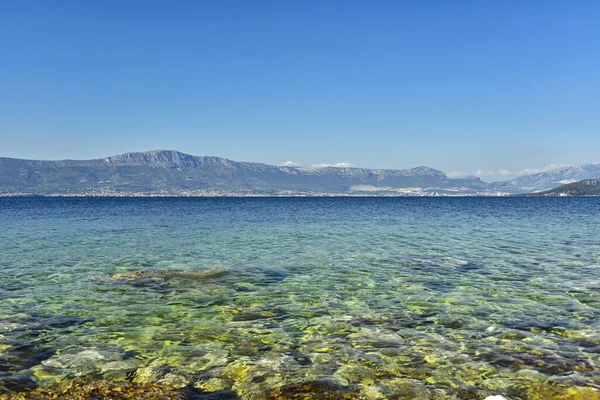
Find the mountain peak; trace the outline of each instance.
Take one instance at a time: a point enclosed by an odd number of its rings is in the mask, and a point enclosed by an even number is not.
[[[229,160],[222,159],[218,157],[198,157],[173,150],[154,150],[145,152],[134,152],[108,157],[103,160],[108,164],[114,166],[143,166],[168,168],[197,167],[209,162],[215,162],[226,165]]]
[[[441,178],[447,178],[446,174],[443,172],[430,167],[424,166],[419,166],[408,170],[412,173],[416,175],[424,175],[435,176]]]

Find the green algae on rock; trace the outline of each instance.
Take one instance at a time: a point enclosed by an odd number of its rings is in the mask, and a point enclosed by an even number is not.
[[[313,381],[306,381],[290,384],[274,389],[267,394],[266,398],[275,400],[294,399],[334,400],[365,400],[367,398],[357,393],[357,389],[342,386],[335,382],[327,380],[317,380]]]
[[[227,269],[203,270],[184,270],[180,269],[174,270],[161,269],[159,270],[141,270],[137,271],[114,274],[110,277],[117,280],[130,281],[135,281],[149,279],[184,279],[207,278],[216,278],[224,276],[231,272]]]
[[[103,381],[92,381],[76,380],[74,381],[64,382],[49,388],[39,388],[29,392],[7,395],[0,395],[0,400],[187,400],[188,396],[172,387],[168,386],[160,386],[148,383],[134,383]]]

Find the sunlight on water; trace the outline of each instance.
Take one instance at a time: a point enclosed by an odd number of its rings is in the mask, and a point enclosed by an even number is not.
[[[498,394],[517,399],[600,399],[600,200],[589,198],[443,198],[333,199],[0,199],[0,394],[45,388],[79,379],[165,385],[199,392],[219,392],[226,398],[294,398],[300,394],[332,393],[341,398],[384,399],[388,398],[479,399]]]

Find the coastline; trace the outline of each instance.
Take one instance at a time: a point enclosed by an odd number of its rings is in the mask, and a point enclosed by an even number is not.
[[[255,197],[262,198],[295,198],[299,197],[320,198],[345,197],[385,198],[394,197],[513,197],[518,195],[504,193],[440,194],[436,192],[420,193],[414,193],[410,194],[404,193],[352,193],[334,192],[312,193],[250,193],[236,192],[216,193],[210,192],[188,193],[138,193],[134,192],[114,193],[91,193],[71,193],[67,194],[61,193],[46,194],[24,193],[0,193],[0,198],[251,198]]]

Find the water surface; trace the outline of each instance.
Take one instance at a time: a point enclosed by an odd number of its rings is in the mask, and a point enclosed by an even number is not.
[[[600,352],[600,198],[392,198],[108,199],[0,199],[0,393],[28,390],[78,378],[155,383],[238,396],[245,399],[290,398],[298,393],[333,392],[344,398],[482,398],[499,393],[511,398],[598,398]],[[178,271],[117,280],[112,275],[151,270]]]

